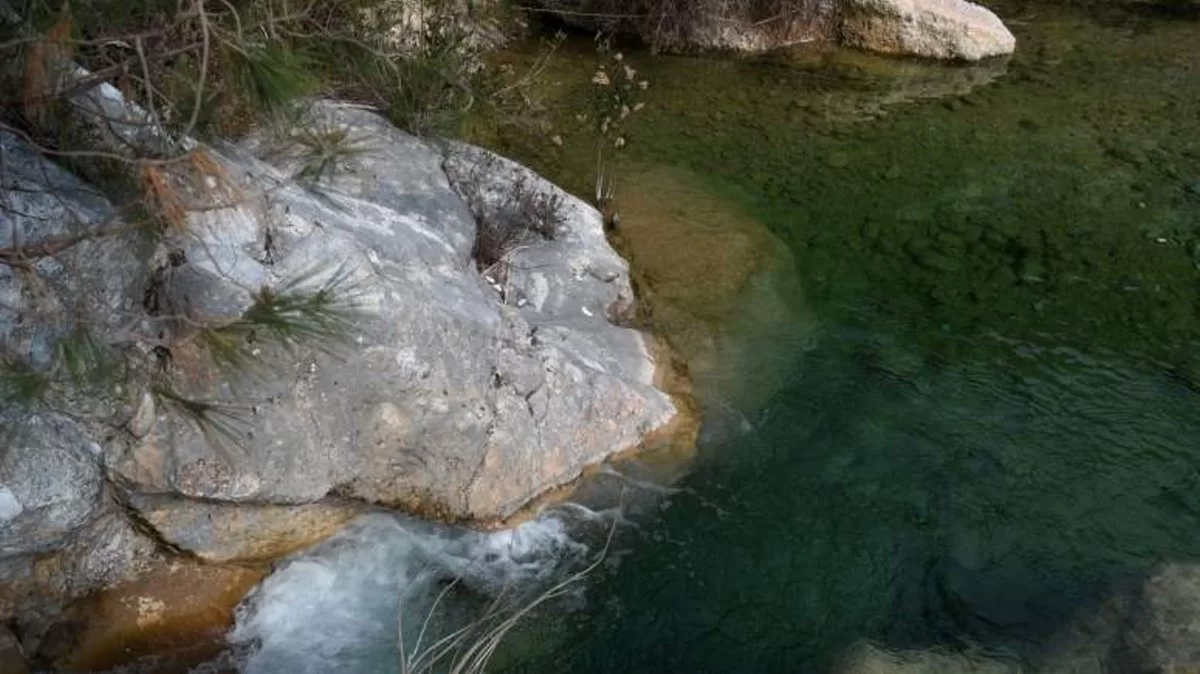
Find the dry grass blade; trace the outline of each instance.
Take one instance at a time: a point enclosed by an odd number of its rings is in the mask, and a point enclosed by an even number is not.
[[[404,633],[402,616],[399,629],[401,674],[431,674],[442,671],[448,674],[484,674],[491,660],[506,638],[520,622],[541,606],[566,595],[596,569],[606,559],[615,531],[615,521],[608,533],[604,546],[594,560],[585,567],[517,605],[510,603],[510,587],[506,587],[489,604],[483,614],[466,625],[452,631],[427,647],[421,647],[431,621],[451,589],[457,585],[460,579],[456,579],[441,590],[427,613],[413,648],[409,651],[404,644]]]

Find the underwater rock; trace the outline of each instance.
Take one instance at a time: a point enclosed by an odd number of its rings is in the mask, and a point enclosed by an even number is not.
[[[1117,590],[1097,605],[1089,607],[1054,637],[1036,671],[1188,672],[1200,670],[1200,565],[1184,563],[1172,563],[1158,566],[1138,585]]]
[[[964,0],[852,0],[844,5],[841,26],[841,39],[846,45],[883,53],[971,61],[1011,54],[1015,48],[1015,38],[995,14],[983,7]]]
[[[29,672],[24,651],[19,641],[7,628],[0,627],[0,674],[25,674]]]
[[[951,651],[947,649],[911,650],[894,651],[866,643],[853,647],[843,658],[841,663],[834,671],[838,674],[1020,674],[1023,670],[1018,662],[1004,660],[976,653]]]
[[[1161,568],[1143,584],[1134,605],[1127,629],[1124,635],[1121,660],[1116,668],[1126,671],[1193,671],[1200,667],[1200,566],[1189,564],[1171,564]]]

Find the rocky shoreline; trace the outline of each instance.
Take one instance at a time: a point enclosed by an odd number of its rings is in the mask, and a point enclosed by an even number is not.
[[[96,238],[59,256],[54,290],[64,296],[85,296],[94,324],[166,330],[164,314],[189,324],[237,325],[266,290],[339,283],[352,294],[353,321],[347,344],[262,344],[264,369],[228,369],[178,347],[172,363],[189,368],[177,394],[164,396],[138,375],[153,366],[154,351],[133,354],[135,376],[86,403],[87,415],[65,415],[52,400],[39,410],[9,409],[6,421],[15,434],[1,462],[0,511],[7,525],[0,537],[0,612],[29,653],[39,653],[74,600],[136,580],[179,559],[224,565],[260,564],[320,540],[363,511],[384,506],[447,521],[487,523],[505,520],[549,492],[576,480],[587,467],[675,429],[678,407],[654,382],[662,377],[644,335],[625,326],[635,305],[626,263],[608,246],[599,212],[515,163],[466,145],[435,145],[400,132],[367,109],[323,100],[312,105],[308,125],[349,139],[356,149],[337,165],[312,177],[299,131],[253,134],[239,145],[203,150],[215,165],[206,198],[227,200],[191,210],[184,233],[168,241],[149,269],[121,237]],[[99,193],[6,134],[3,152],[29,186],[6,196],[40,218],[15,223],[29,242],[60,235],[52,223],[107,221],[112,211]],[[171,406],[176,396],[239,412],[236,441],[227,442]],[[42,344],[22,331],[29,304],[0,311],[0,333],[12,343]],[[480,265],[478,231],[490,227],[515,238],[496,262]],[[8,297],[30,298],[26,278],[10,273],[0,280]],[[88,267],[106,283],[71,272]],[[540,217],[544,230],[526,231]],[[74,203],[61,194],[87,194]],[[144,311],[153,293],[157,311]]]

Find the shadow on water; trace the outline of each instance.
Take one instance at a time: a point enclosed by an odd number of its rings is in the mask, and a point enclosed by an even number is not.
[[[1049,672],[1060,635],[1163,562],[1200,563],[1200,294],[1200,24],[1140,12],[1079,10],[1029,4],[1008,7],[1020,50],[1010,63],[963,70],[823,52],[724,62],[679,58],[629,59],[651,83],[645,115],[631,128],[628,155],[636,163],[672,167],[767,228],[786,250],[776,274],[799,299],[760,323],[749,293],[720,315],[738,330],[693,321],[696,311],[671,316],[736,341],[746,325],[770,324],[749,349],[708,349],[696,338],[694,354],[754,353],[717,379],[762,392],[729,401],[723,383],[697,389],[711,415],[694,471],[658,513],[641,517],[631,554],[593,588],[590,607],[554,629],[557,636],[511,671],[632,672],[817,672],[830,670],[847,647],[867,639],[893,649],[970,648]],[[571,125],[572,100],[585,109],[593,57],[570,48],[556,61],[546,97],[569,112],[551,126],[566,138],[562,148],[512,129],[483,139],[586,192],[592,138]],[[626,242],[637,268],[656,255],[649,240]],[[1090,644],[1099,662],[1111,644]]]

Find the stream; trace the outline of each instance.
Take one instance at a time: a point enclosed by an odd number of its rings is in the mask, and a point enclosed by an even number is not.
[[[244,605],[231,639],[242,646],[243,672],[396,672],[397,633],[412,634],[436,602],[452,626],[512,587],[543,588],[605,556],[571,591],[537,609],[509,636],[489,671],[576,674],[835,672],[844,653],[865,642],[896,650],[976,653],[1032,671],[1054,671],[1059,636],[1121,588],[1136,584],[1159,564],[1200,562],[1200,229],[1200,20],[1142,11],[1011,3],[997,8],[1018,37],[1018,52],[1009,63],[964,67],[898,61],[816,48],[750,59],[709,59],[625,54],[625,62],[649,83],[612,162],[622,223],[615,240],[637,272],[647,328],[669,339],[689,368],[705,421],[696,456],[668,479],[647,459],[627,459],[592,480],[572,500],[513,530],[481,535],[378,514],[277,571]],[[469,125],[469,136],[582,194],[591,194],[595,165],[592,76],[598,59],[590,39],[560,45],[531,96],[543,112],[514,119],[482,111]],[[501,56],[519,70],[536,59],[533,43]]]

